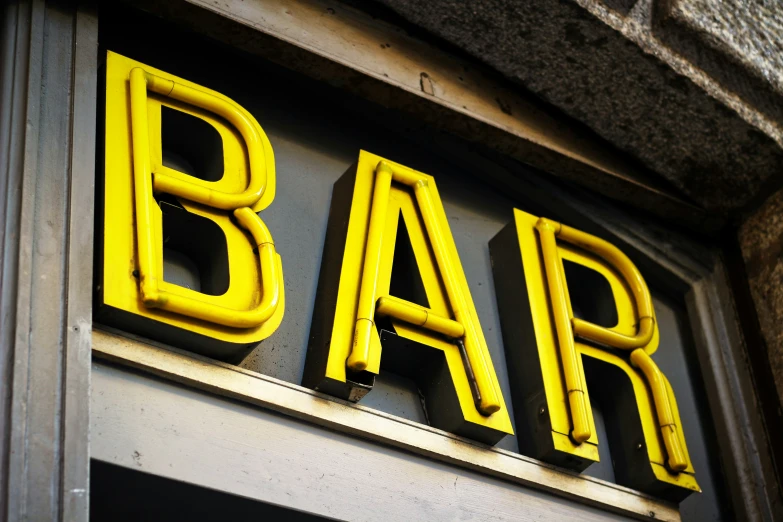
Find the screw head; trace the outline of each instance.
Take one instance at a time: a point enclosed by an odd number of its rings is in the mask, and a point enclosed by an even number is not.
[[[545,413],[545,409],[542,405],[542,407],[540,407],[539,411],[539,415],[544,415]]]

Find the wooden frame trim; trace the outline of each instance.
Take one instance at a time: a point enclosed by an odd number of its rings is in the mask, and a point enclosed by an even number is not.
[[[680,519],[677,507],[621,486],[556,468],[521,455],[471,441],[434,428],[312,391],[306,388],[224,363],[171,348],[165,348],[106,331],[96,330],[93,334],[93,353],[98,358],[126,365],[186,385],[251,404],[338,431],[410,451],[417,454],[500,478],[613,512],[637,518],[675,521]]]

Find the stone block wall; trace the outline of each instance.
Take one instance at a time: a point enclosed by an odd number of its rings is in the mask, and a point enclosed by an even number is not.
[[[766,345],[767,354],[780,402],[783,403],[783,191],[777,191],[756,212],[746,219],[740,228],[738,236],[743,257],[751,294],[759,321],[762,336]]]

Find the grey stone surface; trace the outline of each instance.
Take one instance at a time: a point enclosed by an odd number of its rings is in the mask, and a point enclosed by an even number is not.
[[[767,348],[770,365],[777,389],[779,399],[783,402],[783,323],[780,319],[783,315],[783,189],[768,199],[757,212],[746,220],[739,231],[739,238],[748,277],[751,293],[759,320],[762,335]]]
[[[701,35],[702,41],[728,55],[765,79],[778,93],[783,92],[783,5],[777,0],[674,0],[672,4],[671,15],[684,22],[695,32]]]
[[[691,63],[774,122],[783,122],[783,18],[779,2],[736,0],[674,0],[663,3],[665,11],[652,22],[656,36]]]
[[[665,177],[701,206],[716,212],[731,212],[750,204],[767,183],[775,183],[783,155],[781,133],[776,120],[708,74],[697,64],[712,58],[689,61],[681,49],[690,44],[673,32],[669,37],[657,18],[664,7],[649,0],[634,2],[614,0],[607,5],[596,0],[486,0],[478,3],[459,0],[379,0],[412,22],[463,49],[595,130],[599,134]],[[757,51],[766,52],[764,38],[757,38]],[[697,56],[708,45],[696,46]]]

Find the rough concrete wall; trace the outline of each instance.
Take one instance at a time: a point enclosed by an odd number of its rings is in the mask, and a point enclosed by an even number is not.
[[[777,0],[773,2],[749,0],[652,0],[663,5],[661,14],[652,24],[656,37],[715,82],[744,102],[746,108],[736,109],[749,120],[753,122],[753,110],[779,124],[783,121],[783,38],[783,17]],[[774,130],[770,136],[779,135]],[[747,107],[752,107],[752,111],[747,111]]]
[[[693,31],[702,37],[702,41],[741,63],[749,70],[765,79],[779,93],[783,92],[783,7],[778,0],[673,0],[671,15],[681,21]]]
[[[718,0],[668,2],[648,0],[494,0],[467,2],[460,0],[379,0],[413,22],[467,51],[587,125],[609,141],[638,158],[707,209],[718,212],[732,212],[747,205],[778,176],[783,157],[783,137],[777,117],[783,113],[775,89],[760,76],[747,71],[739,61],[720,51],[721,45],[740,56],[744,51],[742,10],[731,2],[725,6]],[[753,64],[767,41],[776,40],[776,11],[756,11],[770,15],[769,30],[753,26],[755,45],[747,55]],[[719,12],[723,24],[717,29],[709,17]],[[768,70],[776,64],[767,57],[759,69]],[[693,16],[701,8],[713,10],[708,17]],[[756,105],[749,97],[760,92]],[[732,41],[725,36],[737,34]]]
[[[761,327],[761,333],[767,347],[769,361],[780,401],[783,403],[783,323],[781,319],[783,315],[783,189],[769,198],[756,213],[746,220],[739,231],[739,238],[752,296]]]

